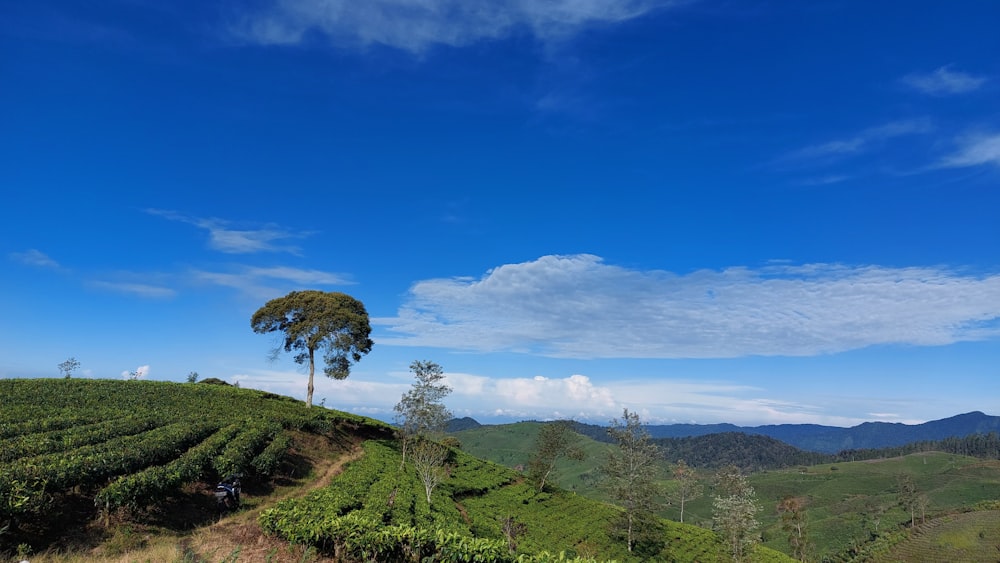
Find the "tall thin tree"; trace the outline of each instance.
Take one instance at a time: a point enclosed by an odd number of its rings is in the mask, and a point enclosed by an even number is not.
[[[642,424],[637,413],[631,412],[626,407],[621,420],[613,418],[607,432],[617,445],[617,449],[610,454],[603,468],[604,482],[613,500],[623,509],[622,521],[628,552],[635,550],[637,537],[644,531],[637,528],[642,523],[651,523],[656,521],[655,512],[659,506],[662,493],[657,481],[657,461],[661,456],[659,450]]]
[[[572,429],[572,423],[568,421],[556,421],[542,424],[535,442],[532,456],[528,464],[528,473],[540,493],[543,489],[555,470],[557,461],[562,458],[580,460],[584,459],[584,452],[574,444],[577,436]]]
[[[403,394],[399,403],[394,407],[398,431],[402,445],[403,462],[405,466],[407,451],[412,442],[433,437],[443,432],[451,415],[442,400],[451,392],[451,388],[444,383],[445,378],[441,366],[431,361],[413,361],[409,368],[414,374],[415,380],[409,391]]]

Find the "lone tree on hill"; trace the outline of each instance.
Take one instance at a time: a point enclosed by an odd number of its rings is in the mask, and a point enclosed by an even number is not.
[[[629,552],[633,552],[641,541],[644,548],[658,553],[663,534],[651,534],[656,523],[655,512],[659,506],[661,490],[657,482],[657,461],[661,456],[658,448],[652,441],[648,432],[641,423],[638,414],[624,409],[622,420],[614,419],[607,431],[609,435],[618,445],[617,451],[610,454],[603,468],[604,483],[615,502],[624,509],[621,523]],[[651,536],[658,536],[652,541]]]
[[[410,390],[403,394],[400,401],[394,408],[402,446],[402,464],[405,464],[408,445],[413,441],[428,438],[443,431],[451,415],[442,400],[451,392],[451,388],[443,383],[444,377],[442,367],[433,361],[413,361],[409,369],[414,373],[415,381]]]
[[[911,520],[911,527],[915,527],[916,513],[919,506],[919,493],[913,478],[908,474],[902,473],[897,475],[897,494],[898,504],[903,508],[909,512]]]
[[[727,541],[733,561],[738,563],[748,560],[754,545],[760,542],[758,514],[760,510],[755,492],[746,477],[734,466],[729,466],[720,470],[717,476],[717,494],[713,501],[713,526],[723,537]]]
[[[539,493],[543,490],[548,479],[553,473],[557,461],[563,457],[576,460],[584,460],[585,453],[574,445],[576,435],[572,429],[571,422],[562,420],[543,424],[540,428],[535,443],[533,455],[528,464],[529,477],[536,483]]]
[[[283,297],[270,300],[252,315],[251,326],[255,333],[280,332],[284,334],[284,342],[272,351],[272,357],[276,359],[282,348],[287,352],[296,351],[295,362],[301,364],[309,363],[309,375],[306,402],[311,407],[314,388],[315,354],[317,350],[323,351],[324,373],[331,378],[341,380],[348,377],[352,361],[357,362],[372,349],[373,342],[369,337],[371,330],[368,313],[360,301],[344,293],[307,290],[294,291]]]
[[[701,495],[701,488],[696,471],[685,463],[683,459],[677,462],[672,475],[677,483],[677,487],[674,492],[673,495],[679,505],[680,515],[679,521],[683,524],[685,507],[686,503]]]
[[[395,407],[402,446],[402,457],[401,468],[405,467],[406,455],[412,443],[412,461],[419,480],[424,486],[428,505],[432,502],[433,489],[446,478],[449,472],[446,463],[450,455],[449,448],[432,440],[442,433],[451,415],[442,402],[452,389],[443,383],[444,377],[441,366],[431,361],[415,361],[409,366],[415,377],[415,381],[409,391],[402,395],[400,402]]]
[[[64,377],[66,379],[70,379],[74,371],[80,367],[80,362],[74,357],[70,357],[65,361],[57,365],[60,371],[60,372]]]
[[[780,517],[781,527],[788,535],[788,542],[794,558],[800,561],[806,561],[809,550],[811,546],[806,523],[805,504],[804,498],[787,495],[777,505],[777,511]]]

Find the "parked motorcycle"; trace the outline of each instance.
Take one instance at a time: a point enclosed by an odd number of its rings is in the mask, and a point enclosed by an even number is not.
[[[240,506],[240,497],[241,489],[240,474],[235,474],[228,477],[215,486],[214,493],[219,511],[234,511]]]

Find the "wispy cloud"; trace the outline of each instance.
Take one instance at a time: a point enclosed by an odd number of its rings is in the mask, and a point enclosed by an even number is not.
[[[350,285],[354,283],[348,275],[312,269],[301,269],[289,267],[261,267],[239,266],[228,271],[222,272],[216,271],[194,270],[190,274],[198,282],[232,288],[246,295],[259,299],[268,299],[279,296],[294,288],[324,286]]]
[[[396,317],[372,319],[387,332],[376,340],[381,345],[425,346],[480,351],[509,351],[568,358],[727,358],[760,355],[809,356],[887,344],[929,346],[1000,337],[1000,273],[973,275],[936,267],[902,268],[824,264],[797,266],[776,264],[757,269],[740,267],[679,275],[663,271],[640,271],[609,265],[593,255],[545,256],[534,261],[500,266],[477,278],[430,279],[414,284]]]
[[[946,168],[957,168],[991,164],[1000,166],[1000,133],[993,133],[989,134],[979,134],[964,136],[958,142],[958,149],[939,163],[939,167]]]
[[[866,129],[851,137],[829,141],[820,144],[808,146],[790,153],[781,160],[794,160],[851,155],[877,148],[883,143],[894,138],[910,135],[926,133],[934,128],[928,119],[912,119],[890,122],[880,126]]]
[[[828,175],[812,178],[808,178],[799,182],[800,185],[807,186],[817,186],[830,185],[843,182],[851,179],[851,176],[845,175]]]
[[[147,213],[168,219],[194,225],[208,231],[210,248],[224,253],[237,254],[245,254],[261,252],[285,252],[299,255],[299,247],[287,243],[287,241],[304,238],[312,233],[296,232],[270,225],[254,229],[239,229],[231,227],[231,222],[220,219],[191,217],[170,210],[146,209]]]
[[[99,281],[93,281],[88,284],[98,289],[127,294],[147,298],[161,299],[174,297],[177,293],[174,289],[162,286],[141,283],[125,282]]]
[[[44,253],[36,249],[30,249],[23,252],[13,252],[9,254],[9,258],[13,260],[30,266],[55,269],[60,269],[60,264]]]
[[[526,30],[540,41],[549,42],[570,36],[591,25],[622,22],[677,3],[673,0],[565,0],[543,1],[507,0],[372,0],[361,2],[349,0],[271,0],[261,10],[243,15],[234,33],[244,40],[265,44],[298,44],[309,34],[319,32],[336,44],[363,47],[373,44],[381,44],[419,54],[434,45],[465,46],[478,41],[501,38],[520,30]]]
[[[959,94],[975,91],[987,82],[986,78],[958,71],[952,71],[949,64],[928,73],[915,73],[904,76],[901,80],[904,85],[925,94],[936,96],[941,96]]]

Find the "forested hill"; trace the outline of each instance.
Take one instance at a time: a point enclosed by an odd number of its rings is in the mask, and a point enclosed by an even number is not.
[[[831,455],[804,451],[773,438],[765,436],[746,434],[739,432],[725,432],[716,434],[679,438],[660,438],[652,440],[657,444],[666,460],[673,463],[683,459],[690,466],[708,469],[716,469],[728,466],[736,466],[748,472],[831,462]]]
[[[686,438],[730,432],[766,436],[807,451],[833,454],[845,450],[889,448],[917,442],[933,441],[1000,431],[1000,418],[977,411],[912,426],[900,423],[870,422],[847,428],[807,424],[770,425],[751,427],[742,427],[729,424],[696,425],[692,424],[651,425],[645,426],[653,438]],[[576,431],[600,441],[608,441],[606,427],[602,426],[578,423]]]

